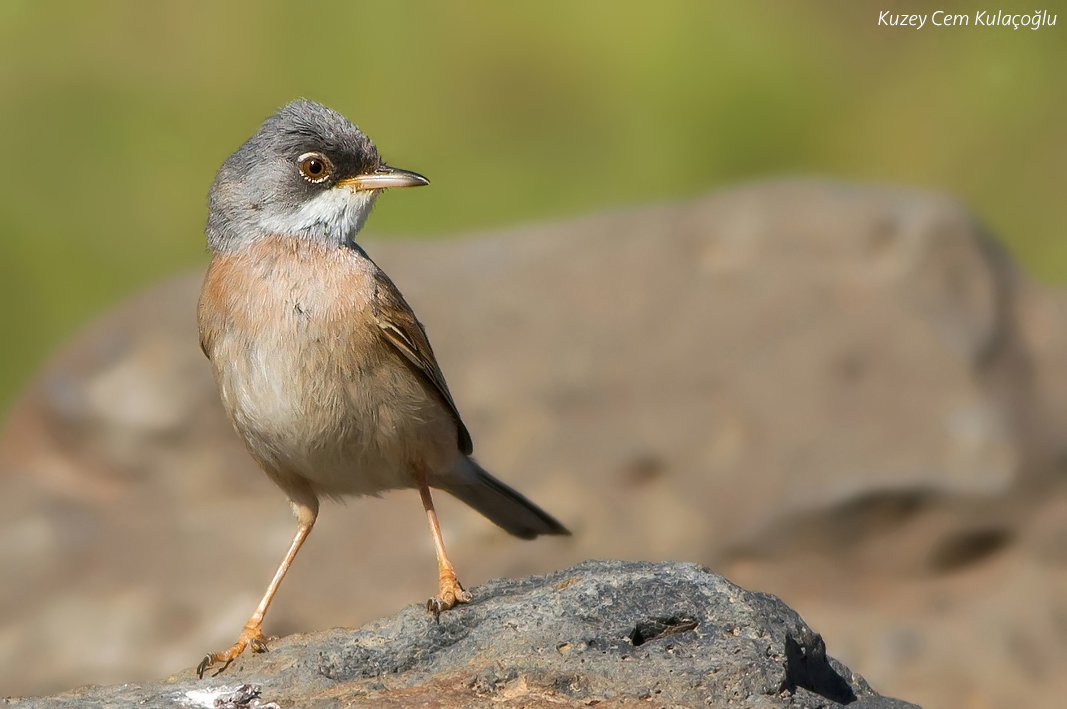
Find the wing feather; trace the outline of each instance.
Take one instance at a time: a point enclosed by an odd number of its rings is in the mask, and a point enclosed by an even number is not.
[[[463,454],[470,455],[473,449],[471,437],[461,418],[438,364],[424,329],[399,291],[386,274],[379,269],[375,281],[376,295],[372,302],[372,310],[377,323],[385,339],[411,364],[414,369],[437,393],[450,412],[457,427],[459,448]]]

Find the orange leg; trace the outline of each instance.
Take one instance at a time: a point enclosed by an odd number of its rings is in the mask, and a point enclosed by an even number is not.
[[[288,570],[311,530],[317,517],[318,506],[317,501],[311,505],[293,502],[293,508],[298,518],[298,529],[291,545],[260,603],[246,624],[235,644],[226,651],[208,654],[197,667],[197,674],[201,679],[208,668],[221,663],[222,667],[215,673],[216,676],[223,671],[249,646],[253,652],[266,652],[266,640],[262,632],[262,622],[272,600]]]
[[[433,504],[429,488],[424,473],[419,472],[416,476],[420,494],[429,522],[434,541],[439,571],[439,595],[427,601],[427,611],[437,616],[443,611],[451,609],[458,603],[467,603],[473,598],[468,591],[464,590],[458,581],[453,567],[447,556],[436,513]]]

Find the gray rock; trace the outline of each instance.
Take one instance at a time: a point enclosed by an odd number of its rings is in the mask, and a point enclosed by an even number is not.
[[[14,708],[157,706],[293,706],[340,707],[419,705],[431,699],[439,706],[618,706],[645,699],[653,707],[860,707],[884,709],[915,706],[877,696],[864,679],[827,655],[822,638],[777,597],[745,590],[695,564],[606,561],[589,561],[560,572],[516,580],[494,580],[474,590],[475,602],[434,618],[417,605],[355,631],[342,629],[276,640],[267,654],[242,656],[220,676],[199,680],[189,670],[165,682],[85,688],[50,698],[9,700],[7,706]]]

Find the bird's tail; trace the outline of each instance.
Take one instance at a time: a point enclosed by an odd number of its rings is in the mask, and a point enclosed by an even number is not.
[[[457,465],[457,474],[446,481],[441,481],[441,488],[468,505],[511,534],[524,539],[532,539],[540,535],[570,535],[569,531],[558,521],[520,493],[487,472],[472,458],[463,455]]]

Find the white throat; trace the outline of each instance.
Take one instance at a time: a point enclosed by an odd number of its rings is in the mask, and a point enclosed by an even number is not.
[[[332,188],[318,195],[303,205],[297,212],[285,215],[271,214],[262,216],[261,226],[269,233],[282,234],[305,234],[325,237],[332,243],[343,244],[351,242],[366,222],[381,190],[356,190],[342,186]]]

